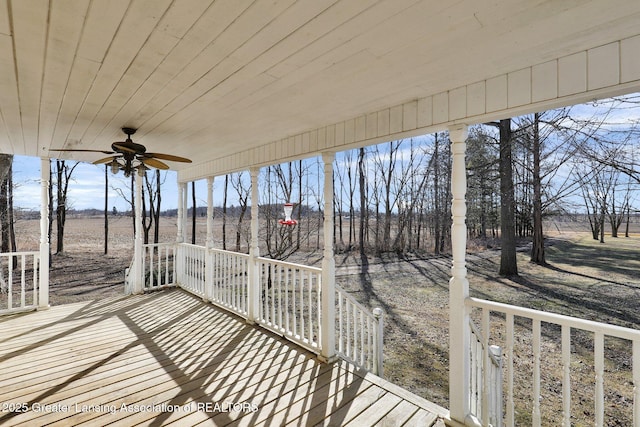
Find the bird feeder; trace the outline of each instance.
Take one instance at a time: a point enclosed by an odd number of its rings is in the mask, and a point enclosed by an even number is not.
[[[297,221],[291,218],[292,213],[293,209],[293,204],[291,203],[285,203],[284,205],[284,209],[285,219],[280,219],[279,222],[281,225],[288,226],[293,226],[297,225]]]

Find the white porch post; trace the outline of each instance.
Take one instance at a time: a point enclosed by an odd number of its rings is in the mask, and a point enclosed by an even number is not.
[[[213,191],[214,177],[207,177],[207,207],[206,240],[206,247],[209,249],[213,248],[213,208],[214,210],[213,202]]]
[[[184,243],[186,240],[187,219],[188,191],[187,183],[182,183],[178,182],[178,194],[177,225],[177,232],[176,243]]]
[[[335,153],[323,153],[322,157],[324,164],[324,196],[323,249],[322,274],[321,303],[321,350],[320,359],[329,363],[333,362],[336,358],[335,353],[335,264],[333,246],[333,230],[334,226],[333,217],[333,199],[334,195],[333,186],[333,162],[335,158]]]
[[[259,198],[258,178],[259,172],[259,168],[253,168],[250,170],[251,182],[251,208],[250,239],[248,274],[248,309],[247,322],[254,323],[259,319],[260,295],[260,288],[259,283],[260,277],[258,264],[259,250],[258,236],[259,226],[259,208],[258,204]]]
[[[38,309],[47,309],[49,306],[49,253],[50,249],[49,244],[48,230],[49,226],[49,208],[50,164],[48,158],[41,158],[41,187],[40,234],[39,258],[40,256],[39,282]]]
[[[136,170],[135,183],[136,187],[135,200],[135,224],[134,253],[134,266],[133,264],[134,273],[132,287],[132,294],[139,294],[143,293],[143,261],[143,250],[142,199],[142,183],[144,175],[144,168],[141,167]]]
[[[213,191],[214,177],[207,177],[207,210],[206,233],[206,245],[207,251],[205,261],[205,292],[204,301],[212,301],[213,297],[213,286],[214,260],[213,253],[209,250],[213,248],[213,208],[214,210]]]
[[[466,124],[449,127],[449,134],[453,159],[452,170],[452,227],[451,231],[452,247],[452,264],[450,284],[450,362],[449,366],[450,376],[450,415],[453,420],[464,423],[470,411],[470,364],[469,347],[470,343],[469,310],[464,303],[469,294],[465,256],[466,252],[466,168],[465,164],[466,140],[468,131]]]
[[[187,202],[187,184],[185,183],[178,182],[178,195],[177,218],[177,230],[175,256],[175,275],[176,273],[175,283],[181,285],[183,277],[183,249],[180,244],[185,242],[186,230],[186,220],[187,214],[186,210]]]

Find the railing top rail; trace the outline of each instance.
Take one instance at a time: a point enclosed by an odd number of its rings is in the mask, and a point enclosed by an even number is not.
[[[573,328],[606,335],[633,341],[640,340],[640,330],[633,329],[569,316],[541,311],[507,304],[489,301],[470,297],[466,300],[466,304],[472,307],[483,308],[516,316],[525,317],[544,322],[565,325]]]
[[[195,248],[198,249],[206,249],[206,247],[201,245],[194,244],[182,242],[183,243],[177,243],[178,246],[189,247]]]
[[[13,256],[32,255],[39,256],[40,252],[38,251],[21,251],[19,252],[14,252],[0,253],[0,256]]]
[[[307,266],[305,265],[289,262],[263,257],[256,258],[260,261],[269,263],[282,265],[291,268],[305,270],[317,273],[321,273],[322,269],[318,267]]]
[[[238,252],[220,249],[218,248],[209,248],[208,250],[211,252],[226,254],[245,258],[244,257],[248,258],[249,254]]]

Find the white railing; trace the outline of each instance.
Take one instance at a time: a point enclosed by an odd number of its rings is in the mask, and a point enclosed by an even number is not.
[[[320,332],[321,301],[320,294],[322,269],[260,257],[257,259],[258,267],[260,304],[258,321],[266,328],[280,334],[317,354],[320,350]]]
[[[248,319],[249,301],[250,256],[246,254],[181,243],[183,244],[154,244],[144,245],[142,267],[144,274],[144,290],[151,290],[174,284],[208,301]],[[256,257],[258,311],[255,315],[258,324],[318,354],[321,350],[321,292],[322,272],[319,268],[265,258]],[[382,333],[382,310],[376,309],[372,314],[341,288],[336,287],[336,345],[338,354],[360,367],[382,376]],[[125,290],[130,288],[131,277],[127,274]]]
[[[7,314],[16,312],[36,309],[38,305],[38,282],[39,252],[14,252],[0,254],[0,314]]]
[[[577,401],[571,395],[573,383],[579,380],[574,375],[586,376],[586,383],[593,387],[593,394],[586,394],[580,388],[579,401],[593,401],[592,405],[586,412],[592,414],[593,418],[589,423],[599,427],[619,422],[622,414],[614,411],[623,411],[627,405],[628,425],[640,426],[640,331],[577,318],[477,299],[469,298],[466,303],[471,307],[480,310],[482,314],[484,341],[503,341],[506,377],[503,385],[505,389],[506,425],[513,426],[518,422],[517,417],[526,419],[528,424],[536,427],[551,421],[556,425],[572,426],[572,404]],[[529,405],[516,411],[514,381],[516,365],[519,372],[531,370],[530,384],[522,384],[522,374],[518,378],[520,389],[530,391]],[[616,401],[605,404],[605,375],[616,376],[607,389],[607,396],[619,396]],[[624,387],[632,383],[634,388],[628,387],[629,396],[624,396]],[[562,408],[561,414],[555,413],[555,408]],[[526,396],[519,395],[519,401]],[[489,331],[494,331],[490,338]]]
[[[176,258],[176,248],[175,244],[169,243],[162,243],[158,244],[147,244],[143,245],[143,257],[142,261],[143,281],[143,290],[149,290],[157,289],[174,284],[176,276],[175,260]]]
[[[471,412],[484,426],[501,427],[503,419],[502,402],[502,348],[495,345],[489,345],[488,335],[481,332],[474,322],[470,320],[471,336],[470,363],[471,369],[470,378]],[[489,330],[489,316],[483,316],[483,330]]]
[[[336,328],[336,338],[337,352],[344,358],[360,367],[382,376],[383,370],[382,344],[383,340],[383,321],[382,310],[378,308],[374,309],[372,313],[358,302],[349,294],[336,284],[336,313],[337,317]]]
[[[180,259],[180,266],[178,278],[178,284],[185,289],[194,294],[206,299],[207,295],[206,288],[206,266],[207,250],[205,247],[183,243],[178,245],[178,252]]]
[[[220,306],[247,318],[248,264],[249,257],[247,254],[215,249],[208,249],[207,263],[211,268],[208,269],[207,292],[206,299]]]

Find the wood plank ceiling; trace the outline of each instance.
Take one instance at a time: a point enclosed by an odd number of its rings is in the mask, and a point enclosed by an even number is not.
[[[640,1],[631,0],[195,0],[0,0],[0,152],[46,157],[62,156],[49,148],[109,149],[112,141],[124,140],[121,126],[139,128],[133,140],[145,145],[149,151],[169,153],[194,159],[196,164],[256,147],[281,138],[421,97],[433,94],[640,33]],[[94,161],[102,154],[66,153],[65,158]],[[172,169],[191,166],[171,162]]]

